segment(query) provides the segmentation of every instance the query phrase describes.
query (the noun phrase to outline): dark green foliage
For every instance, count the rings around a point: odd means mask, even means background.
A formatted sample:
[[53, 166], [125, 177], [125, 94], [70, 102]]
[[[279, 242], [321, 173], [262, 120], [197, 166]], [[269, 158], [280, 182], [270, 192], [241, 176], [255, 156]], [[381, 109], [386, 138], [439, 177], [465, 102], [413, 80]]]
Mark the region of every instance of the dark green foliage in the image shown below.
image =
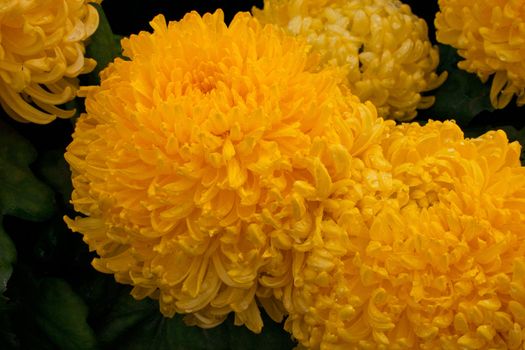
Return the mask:
[[94, 34], [90, 37], [89, 42], [86, 48], [86, 56], [93, 58], [97, 61], [97, 65], [93, 71], [82, 79], [85, 85], [97, 85], [100, 81], [99, 74], [108, 64], [112, 62], [115, 57], [121, 56], [120, 36], [114, 35], [110, 25], [101, 6], [97, 4], [92, 4], [98, 9], [100, 22], [98, 27]]
[[459, 125], [463, 126], [468, 125], [475, 116], [484, 111], [492, 111], [493, 108], [490, 102], [490, 82], [483, 84], [475, 74], [471, 74], [458, 68], [457, 63], [461, 60], [456, 51], [453, 47], [446, 45], [439, 45], [440, 55], [440, 64], [438, 68], [439, 72], [444, 71], [448, 71], [448, 77], [444, 84], [431, 94], [436, 97], [436, 103], [427, 111], [419, 111], [420, 114], [432, 119], [438, 120], [455, 119]]

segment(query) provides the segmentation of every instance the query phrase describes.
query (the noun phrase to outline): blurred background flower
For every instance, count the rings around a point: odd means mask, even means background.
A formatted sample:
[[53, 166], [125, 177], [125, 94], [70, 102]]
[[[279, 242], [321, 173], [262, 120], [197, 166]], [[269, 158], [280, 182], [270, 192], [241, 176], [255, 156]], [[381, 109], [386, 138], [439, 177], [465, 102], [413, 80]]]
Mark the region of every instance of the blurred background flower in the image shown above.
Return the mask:
[[99, 21], [97, 10], [88, 2], [101, 2], [84, 0], [80, 1], [70, 0], [63, 1], [51, 0], [7, 0], [0, 3], [0, 103], [6, 113], [16, 120], [41, 124], [49, 123], [57, 117], [68, 118], [74, 116], [75, 110], [65, 110], [57, 106], [72, 100], [76, 95], [78, 84], [77, 75], [91, 71], [97, 63], [92, 59], [85, 58], [85, 41], [97, 28]]
[[439, 51], [429, 40], [426, 22], [412, 13], [410, 7], [397, 0], [344, 0], [340, 1], [294, 0], [266, 0], [262, 10], [254, 8], [253, 12], [261, 21], [280, 25], [293, 35], [299, 35], [305, 38], [315, 51], [320, 54], [322, 65], [343, 67], [347, 76], [346, 83], [354, 94], [364, 101], [370, 100], [378, 109], [379, 117], [404, 121], [413, 119], [416, 115], [416, 109], [429, 108], [434, 102], [434, 97], [425, 92], [439, 87], [446, 78], [446, 73], [437, 74], [436, 69], [439, 62]]
[[500, 1], [485, 0], [473, 2], [466, 0], [439, 0], [440, 11], [436, 15], [435, 23], [437, 31], [437, 40], [458, 49], [458, 54], [464, 59], [457, 64], [460, 68], [477, 75], [484, 83], [492, 76], [490, 100], [494, 108], [504, 108], [515, 95], [518, 106], [525, 105], [525, 4], [524, 0]]

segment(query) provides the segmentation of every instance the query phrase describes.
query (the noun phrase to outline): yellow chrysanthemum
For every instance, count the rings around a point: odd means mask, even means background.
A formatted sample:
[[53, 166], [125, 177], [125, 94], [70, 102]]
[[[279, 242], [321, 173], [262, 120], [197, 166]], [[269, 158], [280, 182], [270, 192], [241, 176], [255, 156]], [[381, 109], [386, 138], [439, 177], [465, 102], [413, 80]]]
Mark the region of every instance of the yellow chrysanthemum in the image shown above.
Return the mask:
[[64, 110], [56, 107], [75, 98], [78, 87], [77, 75], [93, 70], [95, 64], [95, 60], [84, 58], [84, 41], [96, 30], [99, 20], [97, 10], [88, 2], [99, 2], [102, 0], [5, 0], [0, 2], [0, 103], [5, 111], [15, 120], [32, 122], [42, 124], [49, 123], [57, 117], [66, 118], [73, 116], [75, 110]]
[[363, 101], [369, 100], [376, 106], [380, 117], [399, 120], [409, 120], [415, 117], [417, 108], [429, 108], [434, 102], [434, 96], [422, 96], [422, 93], [438, 87], [446, 79], [446, 72], [438, 76], [435, 72], [439, 59], [438, 49], [429, 42], [426, 22], [412, 13], [408, 5], [403, 4], [397, 0], [264, 0], [264, 10], [253, 9], [254, 15], [264, 22], [275, 23], [283, 27], [291, 34], [304, 36], [316, 52], [321, 54], [323, 64], [344, 67], [347, 74], [347, 82], [352, 92]]
[[[166, 23], [161, 15], [151, 22], [154, 34], [143, 32], [123, 41], [124, 54], [129, 60], [118, 59], [103, 72], [101, 86], [89, 90], [86, 102], [87, 113], [81, 116], [65, 156], [71, 167], [74, 189], [72, 201], [76, 210], [88, 216], [66, 219], [71, 228], [82, 233], [86, 242], [99, 256], [92, 264], [100, 271], [114, 274], [117, 281], [133, 285], [133, 297], [158, 297], [162, 314], [191, 313], [187, 321], [207, 328], [219, 324], [231, 310], [236, 313], [236, 322], [259, 332], [262, 325], [255, 297], [277, 320], [283, 313], [271, 290], [292, 284], [292, 250], [307, 250], [317, 239], [321, 225], [336, 242], [345, 234], [333, 224], [320, 221], [323, 210], [337, 210], [336, 198], [348, 192], [359, 192], [347, 179], [348, 173], [361, 173], [365, 167], [362, 161], [352, 159], [368, 152], [370, 145], [377, 145], [385, 123], [377, 117], [373, 106], [341, 91], [339, 84], [344, 77], [335, 69], [318, 70], [305, 42], [286, 35], [280, 28], [261, 25], [247, 13], [239, 13], [227, 27], [221, 11], [201, 17], [196, 13], [187, 14], [180, 22]], [[381, 167], [370, 153], [370, 167]]]
[[[460, 129], [452, 122], [431, 122], [425, 126], [409, 124], [390, 129], [381, 145], [386, 161], [391, 167], [389, 181], [376, 182], [377, 190], [364, 196], [369, 200], [356, 203], [355, 209], [345, 211], [337, 222], [349, 235], [337, 242], [330, 237], [322, 237], [323, 243], [306, 252], [294, 252], [294, 284], [284, 289], [282, 299], [289, 316], [285, 327], [305, 346], [314, 349], [522, 349], [525, 343], [525, 172], [519, 161], [520, 146], [516, 143], [509, 144], [503, 131], [491, 132], [477, 139], [464, 139]], [[329, 249], [329, 244], [339, 250]]]
[[492, 105], [496, 108], [503, 108], [508, 104], [514, 95], [516, 95], [518, 107], [525, 104], [525, 0], [481, 0], [477, 1], [465, 0], [439, 0], [440, 11], [436, 16], [435, 23], [437, 31], [437, 40], [457, 48], [459, 54], [464, 60], [458, 63], [459, 68], [478, 75], [483, 82], [487, 81], [490, 76], [494, 74], [490, 95]]

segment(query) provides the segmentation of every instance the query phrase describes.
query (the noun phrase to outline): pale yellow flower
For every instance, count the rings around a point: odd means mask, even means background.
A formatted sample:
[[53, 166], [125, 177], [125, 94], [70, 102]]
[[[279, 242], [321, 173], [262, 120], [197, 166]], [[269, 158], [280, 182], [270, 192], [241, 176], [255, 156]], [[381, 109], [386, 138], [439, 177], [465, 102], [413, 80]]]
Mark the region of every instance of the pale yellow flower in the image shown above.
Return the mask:
[[435, 23], [437, 31], [437, 40], [458, 49], [458, 53], [464, 60], [458, 63], [459, 68], [478, 75], [484, 83], [493, 75], [490, 97], [492, 105], [496, 108], [504, 108], [514, 96], [517, 96], [517, 106], [525, 105], [525, 0], [481, 0], [477, 1], [465, 0], [439, 0], [440, 11], [436, 16]]
[[521, 349], [525, 343], [525, 209], [525, 170], [519, 163], [520, 146], [516, 143], [509, 144], [503, 131], [493, 131], [477, 139], [464, 139], [460, 129], [452, 122], [431, 122], [425, 126], [407, 124], [390, 129], [381, 144], [382, 156], [375, 157], [389, 164], [391, 177], [369, 176], [376, 186], [376, 191], [367, 190], [360, 201], [343, 211], [336, 225], [349, 234], [338, 241], [321, 233], [322, 243], [307, 252], [294, 251], [294, 284], [282, 290], [282, 299], [289, 316], [285, 327], [307, 348], [318, 349]]
[[446, 79], [446, 72], [438, 76], [435, 71], [439, 61], [438, 49], [430, 43], [427, 33], [427, 26], [424, 20], [412, 14], [410, 7], [397, 0], [264, 0], [264, 10], [253, 8], [253, 14], [263, 22], [279, 24], [292, 34], [303, 36], [312, 46], [313, 50], [321, 55], [321, 61], [324, 65], [343, 67], [346, 71], [347, 77], [346, 81], [352, 92], [363, 101], [369, 100], [376, 106], [381, 117], [405, 121], [416, 117], [416, 110], [430, 107], [434, 102], [434, 96], [422, 96], [425, 92], [436, 88]]
[[228, 313], [235, 312], [235, 324], [244, 324], [253, 331], [260, 331], [262, 326], [256, 298], [276, 320], [283, 316], [282, 308], [272, 290], [292, 285], [292, 251], [310, 250], [317, 242], [321, 226], [329, 230], [336, 245], [345, 233], [332, 223], [322, 221], [325, 210], [332, 211], [347, 204], [335, 201], [348, 192], [359, 193], [359, 188], [347, 180], [348, 174], [363, 171], [366, 165], [355, 157], [367, 154], [372, 168], [380, 168], [369, 148], [378, 143], [387, 124], [377, 117], [374, 107], [341, 90], [339, 70], [318, 70], [305, 42], [286, 35], [279, 27], [261, 25], [247, 13], [239, 13], [227, 27], [221, 11], [201, 17], [195, 12], [188, 14], [179, 22], [166, 23], [161, 15], [151, 22], [154, 33], [143, 32], [123, 41], [124, 54], [129, 60], [118, 59], [102, 72], [101, 86], [89, 89], [86, 101], [87, 113], [81, 116], [65, 156], [71, 167], [74, 189], [72, 201], [76, 210], [87, 216], [67, 220], [69, 227], [82, 233], [86, 242], [100, 256], [92, 263], [99, 271], [114, 274], [118, 282], [133, 285], [132, 296], [159, 298], [161, 312], [167, 316], [186, 312], [188, 323], [210, 328], [223, 321]]
[[97, 10], [89, 2], [101, 2], [90, 0], [5, 0], [0, 2], [0, 103], [5, 111], [15, 120], [42, 124], [49, 123], [57, 117], [66, 118], [73, 116], [75, 110], [63, 110], [57, 106], [72, 100], [75, 96], [78, 88], [77, 76], [92, 70], [96, 64], [94, 60], [84, 57], [85, 50], [84, 41], [96, 30], [99, 20]]

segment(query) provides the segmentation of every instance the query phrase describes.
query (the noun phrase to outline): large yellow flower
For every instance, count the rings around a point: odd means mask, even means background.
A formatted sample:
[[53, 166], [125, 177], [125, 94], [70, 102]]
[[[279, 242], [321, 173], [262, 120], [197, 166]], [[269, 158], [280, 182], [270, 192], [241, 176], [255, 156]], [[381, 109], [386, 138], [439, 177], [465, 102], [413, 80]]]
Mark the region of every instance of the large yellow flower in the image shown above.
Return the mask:
[[[72, 168], [74, 189], [72, 202], [77, 210], [87, 216], [67, 220], [69, 227], [84, 234], [84, 239], [99, 256], [92, 264], [100, 271], [114, 274], [117, 281], [133, 285], [133, 297], [158, 297], [162, 314], [189, 313], [188, 322], [208, 328], [219, 323], [233, 310], [238, 324], [245, 324], [254, 331], [260, 331], [262, 324], [255, 296], [274, 318], [282, 317], [282, 308], [271, 293], [273, 289], [292, 284], [292, 251], [308, 250], [317, 241], [321, 228], [337, 242], [346, 234], [332, 223], [323, 221], [323, 211], [341, 211], [348, 203], [335, 200], [350, 191], [359, 195], [359, 188], [346, 178], [352, 173], [362, 177], [374, 175], [363, 173], [365, 167], [379, 168], [383, 165], [367, 150], [375, 144], [375, 152], [386, 123], [376, 117], [375, 107], [341, 91], [339, 84], [343, 77], [337, 69], [318, 70], [305, 42], [286, 35], [280, 28], [261, 25], [247, 13], [239, 13], [227, 27], [221, 11], [201, 17], [196, 13], [187, 14], [180, 22], [166, 23], [161, 15], [151, 22], [154, 33], [143, 32], [122, 42], [127, 60], [118, 59], [102, 72], [102, 83], [88, 92], [86, 103], [87, 112], [78, 121], [66, 158]], [[365, 155], [371, 165], [352, 158]]]
[[412, 13], [408, 5], [403, 4], [397, 0], [264, 0], [264, 10], [253, 9], [254, 15], [264, 22], [275, 23], [283, 27], [291, 34], [304, 36], [316, 52], [320, 53], [323, 64], [344, 67], [347, 74], [346, 82], [353, 93], [360, 97], [362, 101], [370, 100], [376, 106], [380, 117], [399, 120], [409, 120], [415, 117], [417, 108], [429, 108], [434, 102], [434, 97], [421, 95], [439, 86], [446, 79], [446, 74], [436, 75], [435, 70], [439, 61], [438, 49], [429, 42], [426, 22]]
[[436, 16], [435, 23], [437, 31], [437, 40], [457, 48], [459, 55], [465, 59], [457, 64], [460, 68], [472, 73], [476, 73], [484, 83], [493, 75], [490, 97], [492, 105], [496, 108], [503, 108], [508, 104], [514, 95], [516, 95], [518, 107], [525, 104], [525, 0], [481, 0], [477, 1], [465, 0], [439, 0], [440, 11]]
[[93, 0], [2, 0], [0, 4], [0, 103], [5, 111], [13, 118], [19, 121], [28, 121], [41, 124], [49, 123], [57, 117], [68, 118], [74, 114], [74, 110], [64, 110], [56, 107], [75, 98], [78, 87], [77, 75], [93, 70], [95, 64], [95, 60], [84, 58], [84, 41], [96, 30], [99, 20], [97, 10], [89, 2], [101, 2]]
[[282, 299], [289, 316], [285, 327], [303, 344], [310, 348], [339, 349], [521, 349], [525, 343], [525, 182], [525, 168], [520, 167], [518, 143], [509, 144], [503, 131], [491, 132], [477, 139], [464, 139], [460, 129], [452, 122], [431, 122], [425, 126], [409, 124], [390, 129], [381, 145], [386, 161], [391, 167], [391, 178], [376, 185], [377, 190], [356, 203], [356, 207], [341, 214], [338, 224], [349, 236], [336, 242], [329, 236], [321, 236], [322, 243], [307, 252], [294, 252], [294, 284], [284, 289]]

